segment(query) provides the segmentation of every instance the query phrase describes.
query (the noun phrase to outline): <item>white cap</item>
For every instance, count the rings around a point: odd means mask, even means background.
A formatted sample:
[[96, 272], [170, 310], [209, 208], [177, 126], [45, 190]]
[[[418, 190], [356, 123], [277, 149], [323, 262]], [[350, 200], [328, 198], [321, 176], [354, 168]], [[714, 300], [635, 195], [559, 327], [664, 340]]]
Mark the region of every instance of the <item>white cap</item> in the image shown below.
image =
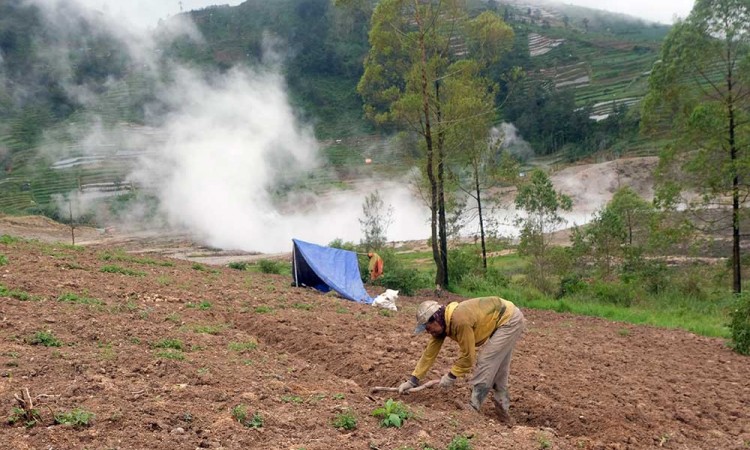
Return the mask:
[[419, 334], [425, 330], [426, 326], [430, 319], [441, 307], [439, 303], [433, 300], [429, 300], [421, 303], [417, 310], [416, 317], [416, 321], [417, 325], [415, 329], [414, 334]]

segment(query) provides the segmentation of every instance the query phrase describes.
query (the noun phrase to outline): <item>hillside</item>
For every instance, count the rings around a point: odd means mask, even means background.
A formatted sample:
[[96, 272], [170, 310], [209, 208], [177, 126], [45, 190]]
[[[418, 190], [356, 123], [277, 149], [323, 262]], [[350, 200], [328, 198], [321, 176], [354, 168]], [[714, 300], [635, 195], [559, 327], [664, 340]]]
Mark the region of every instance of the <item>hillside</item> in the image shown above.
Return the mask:
[[[82, 247], [2, 237], [0, 251], [7, 259], [0, 280], [0, 374], [0, 408], [6, 418], [13, 416], [14, 396], [27, 389], [40, 413], [36, 426], [4, 422], [2, 448], [15, 449], [104, 447], [133, 448], [403, 449], [429, 447], [443, 449], [458, 435], [468, 436], [474, 449], [643, 449], [648, 448], [741, 449], [750, 441], [748, 398], [750, 367], [720, 341], [686, 333], [524, 308], [529, 328], [517, 347], [511, 371], [512, 412], [518, 424], [510, 430], [495, 423], [489, 404], [479, 416], [458, 408], [470, 391], [462, 381], [453, 391], [432, 390], [399, 398], [415, 415], [401, 428], [381, 428], [371, 413], [390, 396], [368, 393], [373, 385], [396, 385], [409, 374], [426, 341], [411, 335], [416, 304], [429, 297], [399, 298], [400, 311], [391, 314], [312, 291], [289, 287], [289, 277], [257, 274], [153, 256], [151, 245], [127, 252], [96, 243]], [[92, 413], [87, 426], [53, 425], [53, 413]], [[448, 367], [458, 348], [450, 343], [429, 376], [438, 378]], [[357, 417], [354, 431], [336, 430], [331, 422], [345, 411]], [[243, 407], [247, 414], [248, 428], [234, 420]]]
[[[320, 145], [319, 163], [307, 173], [288, 175], [264, 188], [276, 201], [296, 192], [324, 192], [349, 188], [364, 179], [403, 176], [414, 162], [415, 142], [394, 139], [395, 129], [377, 129], [363, 119], [361, 100], [355, 90], [368, 46], [369, 9], [345, 10], [333, 8], [328, 0], [247, 1], [235, 7], [219, 6], [188, 12], [161, 25], [156, 31], [152, 48], [138, 49], [149, 56], [143, 61], [110, 34], [89, 15], [76, 17], [74, 31], [47, 24], [48, 18], [24, 2], [16, 0], [3, 5], [0, 27], [5, 65], [0, 78], [0, 102], [7, 106], [0, 115], [0, 212], [15, 214], [43, 214], [58, 220], [90, 221], [100, 226], [136, 201], [148, 211], [157, 207], [153, 187], [134, 178], [142, 158], [175, 138], [162, 122], [176, 108], [162, 93], [170, 88], [161, 82], [176, 77], [168, 68], [173, 62], [196, 73], [196, 78], [220, 78], [236, 66], [255, 68], [278, 64], [294, 115], [303, 126], [311, 126]], [[656, 144], [637, 137], [637, 109], [646, 87], [647, 74], [668, 28], [598, 11], [571, 7], [470, 1], [471, 15], [493, 7], [513, 26], [517, 41], [509, 58], [488, 72], [501, 85], [509, 67], [519, 65], [528, 73], [524, 85], [498, 115], [498, 120], [512, 120], [533, 151], [564, 163], [595, 153], [612, 158], [628, 155], [654, 155]], [[70, 66], [57, 68], [48, 54], [33, 51], [35, 43], [67, 49]], [[203, 38], [169, 38], [170, 29], [189, 16]], [[18, 87], [33, 95], [23, 96], [14, 91]], [[79, 207], [94, 197], [88, 210]], [[72, 93], [84, 92], [80, 99]]]

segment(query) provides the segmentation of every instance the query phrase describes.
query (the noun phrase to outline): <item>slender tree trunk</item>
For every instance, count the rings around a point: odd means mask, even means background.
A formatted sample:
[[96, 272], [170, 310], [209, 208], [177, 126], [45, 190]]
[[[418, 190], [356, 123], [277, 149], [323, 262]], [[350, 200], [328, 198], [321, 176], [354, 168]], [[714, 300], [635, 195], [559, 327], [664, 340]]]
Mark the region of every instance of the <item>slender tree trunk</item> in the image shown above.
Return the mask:
[[441, 118], [439, 81], [435, 81], [437, 113], [437, 122], [439, 127], [438, 136], [438, 153], [437, 164], [438, 172], [437, 176], [438, 180], [437, 192], [438, 196], [438, 229], [440, 242], [440, 251], [441, 263], [444, 269], [443, 282], [443, 286], [448, 287], [449, 283], [448, 251], [447, 248], [447, 229], [445, 198], [445, 155], [444, 140], [445, 136], [441, 124]]
[[483, 267], [486, 272], [487, 266], [487, 259], [486, 246], [485, 233], [483, 221], [483, 215], [481, 199], [481, 192], [479, 180], [478, 165], [479, 164], [475, 164], [474, 167], [475, 184], [476, 196], [478, 212], [478, 216], [480, 229], [481, 243], [482, 253]]
[[[446, 268], [443, 264], [443, 260], [441, 256], [438, 233], [438, 183], [435, 175], [434, 146], [432, 137], [427, 72], [427, 60], [424, 31], [419, 35], [419, 43], [421, 54], [421, 85], [422, 103], [424, 118], [424, 135], [426, 147], [426, 168], [428, 180], [430, 184], [431, 233], [433, 257], [436, 265], [436, 273], [435, 284], [439, 287], [445, 286], [447, 277]], [[419, 13], [419, 0], [415, 0], [416, 20], [420, 30], [423, 30], [421, 20]]]
[[731, 72], [727, 82], [729, 90], [728, 108], [729, 120], [729, 141], [732, 165], [732, 169], [734, 173], [732, 188], [732, 197], [733, 201], [732, 210], [733, 232], [733, 258], [732, 262], [733, 268], [733, 289], [734, 293], [738, 294], [742, 292], [741, 275], [741, 256], [740, 223], [739, 178], [737, 164], [738, 154], [735, 137], [736, 127], [732, 95], [732, 81]]

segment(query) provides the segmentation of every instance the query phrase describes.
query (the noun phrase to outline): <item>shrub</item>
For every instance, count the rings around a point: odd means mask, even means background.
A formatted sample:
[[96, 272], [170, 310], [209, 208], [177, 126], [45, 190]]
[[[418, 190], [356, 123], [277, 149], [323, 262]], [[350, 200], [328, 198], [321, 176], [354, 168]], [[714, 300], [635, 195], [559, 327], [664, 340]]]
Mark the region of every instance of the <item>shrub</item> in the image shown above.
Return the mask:
[[282, 262], [278, 261], [263, 259], [258, 262], [258, 265], [261, 272], [267, 274], [282, 274], [284, 271], [284, 265]]
[[356, 429], [357, 425], [357, 419], [353, 412], [348, 410], [341, 413], [336, 416], [333, 422], [333, 426], [338, 429], [351, 430]]
[[228, 264], [228, 267], [233, 269], [238, 270], [244, 271], [247, 270], [249, 263], [245, 262], [232, 262]]
[[576, 294], [586, 289], [586, 283], [582, 280], [580, 276], [576, 274], [570, 274], [562, 277], [560, 281], [560, 290], [558, 296], [560, 298], [570, 295]]
[[474, 274], [470, 274], [464, 277], [463, 276], [460, 286], [468, 291], [472, 293], [484, 293], [493, 290], [492, 284], [484, 277], [479, 275]]
[[476, 293], [484, 295], [509, 287], [510, 281], [507, 275], [495, 268], [488, 268], [484, 274], [474, 273], [470, 273], [462, 277], [459, 286], [467, 290], [472, 293]]
[[750, 295], [742, 295], [737, 301], [735, 309], [730, 314], [730, 321], [729, 326], [731, 335], [730, 346], [738, 353], [745, 355], [750, 355]]
[[463, 249], [451, 250], [448, 253], [449, 280], [451, 284], [459, 284], [465, 276], [472, 274], [476, 274], [480, 272], [482, 267], [482, 261], [480, 256], [471, 248], [461, 248]]
[[205, 272], [211, 272], [213, 271], [203, 264], [199, 263], [195, 262], [197, 263], [193, 263], [191, 267], [193, 270]]
[[641, 258], [634, 258], [632, 259], [627, 259], [622, 269], [621, 279], [625, 282], [639, 285], [645, 289], [648, 293], [657, 294], [665, 290], [669, 285], [669, 271], [667, 267], [663, 262], [657, 261], [645, 260]]
[[4, 254], [0, 254], [0, 266], [7, 265], [8, 263], [8, 258]]
[[488, 267], [484, 275], [485, 280], [493, 286], [499, 288], [507, 288], [510, 284], [510, 279], [507, 274], [500, 270], [492, 267]]
[[385, 269], [383, 275], [373, 283], [389, 289], [398, 290], [400, 295], [411, 296], [415, 294], [417, 290], [430, 287], [431, 283], [427, 275], [420, 272], [416, 269], [411, 268], [391, 267], [384, 265]]
[[346, 242], [339, 238], [336, 238], [328, 244], [328, 248], [329, 247], [356, 252], [357, 252], [357, 245], [351, 242]]
[[630, 307], [633, 303], [635, 295], [633, 290], [627, 285], [616, 283], [595, 282], [590, 287], [592, 295], [598, 300], [603, 302], [625, 307]]
[[76, 427], [81, 427], [90, 425], [91, 420], [96, 416], [92, 413], [78, 408], [76, 408], [69, 412], [60, 413], [54, 414], [55, 423], [70, 425]]
[[385, 403], [383, 407], [375, 409], [372, 413], [373, 417], [381, 418], [380, 425], [383, 427], [393, 427], [400, 428], [406, 420], [412, 416], [411, 412], [400, 402], [396, 402], [392, 399], [389, 398]]

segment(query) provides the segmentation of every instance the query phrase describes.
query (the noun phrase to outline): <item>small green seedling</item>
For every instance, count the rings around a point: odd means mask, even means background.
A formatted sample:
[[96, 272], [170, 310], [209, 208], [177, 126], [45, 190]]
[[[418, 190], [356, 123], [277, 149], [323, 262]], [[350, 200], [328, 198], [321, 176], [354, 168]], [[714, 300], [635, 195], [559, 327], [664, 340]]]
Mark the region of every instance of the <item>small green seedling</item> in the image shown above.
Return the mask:
[[247, 407], [243, 404], [239, 404], [234, 407], [231, 412], [233, 418], [243, 425], [249, 428], [262, 428], [264, 421], [262, 417], [259, 413], [254, 413], [252, 418], [248, 418]]
[[304, 401], [301, 396], [293, 395], [286, 395], [281, 397], [281, 400], [286, 403], [290, 403], [299, 404], [303, 403]]
[[91, 298], [73, 293], [67, 292], [60, 295], [57, 299], [57, 301], [62, 302], [74, 303], [88, 305], [104, 305], [104, 302], [100, 300], [95, 298]]
[[26, 410], [22, 408], [17, 407], [13, 407], [11, 411], [11, 415], [8, 417], [7, 422], [8, 424], [13, 425], [22, 421], [26, 428], [30, 428], [34, 426], [42, 421], [40, 413], [37, 409]]
[[76, 427], [80, 427], [89, 426], [95, 415], [92, 413], [78, 408], [76, 408], [69, 412], [59, 413], [54, 414], [55, 423], [59, 424], [70, 425]]
[[49, 331], [37, 331], [27, 342], [32, 345], [42, 345], [48, 347], [60, 347], [64, 344], [58, 339]]
[[446, 450], [471, 450], [472, 448], [468, 437], [461, 435], [457, 435], [459, 436], [455, 436], [449, 444]]
[[146, 273], [142, 271], [138, 271], [130, 269], [115, 265], [106, 265], [101, 267], [100, 271], [106, 273], [113, 273], [126, 275], [131, 276], [141, 277], [146, 275]]
[[385, 403], [383, 407], [375, 409], [372, 413], [373, 417], [381, 418], [380, 425], [383, 427], [393, 427], [400, 428], [408, 418], [412, 417], [411, 411], [400, 402], [396, 402], [392, 399], [389, 398]]
[[338, 429], [341, 429], [349, 431], [356, 429], [357, 425], [357, 418], [351, 410], [347, 410], [337, 415], [336, 416], [333, 421], [333, 426]]
[[189, 308], [190, 308], [202, 310], [208, 310], [212, 308], [212, 304], [209, 302], [205, 300], [201, 302], [196, 304], [197, 303], [192, 303], [190, 302], [185, 305]]
[[153, 345], [154, 348], [169, 349], [180, 350], [184, 350], [185, 347], [182, 342], [178, 339], [162, 339], [162, 340], [155, 342]]
[[228, 349], [239, 353], [250, 351], [257, 349], [258, 343], [254, 340], [249, 340], [244, 342], [230, 342], [228, 345]]
[[552, 448], [552, 443], [548, 437], [545, 434], [541, 433], [537, 436], [537, 440], [540, 449], [547, 449]]

